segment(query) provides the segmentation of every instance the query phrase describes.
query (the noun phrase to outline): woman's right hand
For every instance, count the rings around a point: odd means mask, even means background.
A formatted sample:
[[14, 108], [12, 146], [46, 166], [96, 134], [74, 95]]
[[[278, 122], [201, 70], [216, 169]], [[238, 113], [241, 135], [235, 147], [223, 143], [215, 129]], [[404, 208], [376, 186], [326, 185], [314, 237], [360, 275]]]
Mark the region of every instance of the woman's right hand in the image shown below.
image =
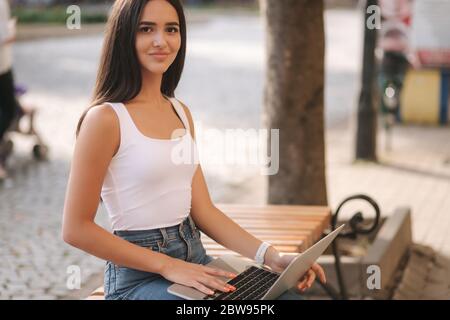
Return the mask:
[[211, 295], [215, 293], [210, 289], [226, 292], [231, 292], [237, 289], [216, 277], [219, 276], [223, 276], [231, 279], [237, 276], [235, 274], [222, 270], [205, 266], [200, 264], [186, 262], [180, 259], [172, 258], [163, 266], [161, 274], [164, 278], [172, 282], [195, 288], [196, 289], [206, 294]]

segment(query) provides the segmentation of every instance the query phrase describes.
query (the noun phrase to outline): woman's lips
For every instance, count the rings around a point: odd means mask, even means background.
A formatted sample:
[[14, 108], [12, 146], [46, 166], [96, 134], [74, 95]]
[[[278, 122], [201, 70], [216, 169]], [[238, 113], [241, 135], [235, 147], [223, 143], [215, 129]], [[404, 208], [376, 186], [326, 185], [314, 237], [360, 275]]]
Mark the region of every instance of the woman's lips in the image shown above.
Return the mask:
[[159, 60], [163, 60], [168, 57], [168, 54], [151, 54], [152, 58], [153, 56], [154, 58]]

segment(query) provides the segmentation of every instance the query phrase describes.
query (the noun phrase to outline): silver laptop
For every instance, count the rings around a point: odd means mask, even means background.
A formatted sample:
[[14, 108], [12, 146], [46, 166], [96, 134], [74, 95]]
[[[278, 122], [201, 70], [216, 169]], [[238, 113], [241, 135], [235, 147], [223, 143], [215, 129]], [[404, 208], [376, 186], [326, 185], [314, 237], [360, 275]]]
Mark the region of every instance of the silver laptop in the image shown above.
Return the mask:
[[190, 300], [272, 300], [277, 298], [286, 291], [297, 285], [298, 281], [313, 264], [318, 259], [339, 233], [345, 225], [342, 225], [292, 260], [286, 269], [280, 274], [275, 272], [248, 259], [230, 255], [225, 255], [210, 262], [208, 266], [225, 270], [238, 275], [233, 279], [219, 277], [223, 280], [236, 287], [235, 291], [226, 293], [217, 291], [214, 295], [207, 295], [194, 288], [178, 284], [173, 284], [168, 288], [168, 292], [174, 295]]

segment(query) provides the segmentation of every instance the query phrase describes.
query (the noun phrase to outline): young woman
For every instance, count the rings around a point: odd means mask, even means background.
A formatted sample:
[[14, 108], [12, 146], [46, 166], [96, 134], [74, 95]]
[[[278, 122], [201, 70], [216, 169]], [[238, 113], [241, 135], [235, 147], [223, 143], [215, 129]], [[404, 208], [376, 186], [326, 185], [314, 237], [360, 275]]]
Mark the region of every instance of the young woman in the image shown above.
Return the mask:
[[[186, 25], [182, 6], [178, 0], [116, 0], [108, 24], [92, 106], [82, 115], [77, 130], [77, 138], [65, 202], [63, 225], [63, 240], [70, 244], [107, 261], [105, 272], [105, 299], [179, 299], [166, 291], [169, 285], [177, 283], [193, 287], [207, 294], [212, 294], [212, 290], [227, 292], [235, 289], [217, 276], [235, 277], [227, 272], [205, 266], [213, 259], [206, 254], [201, 242], [199, 229], [217, 242], [253, 260], [260, 246], [267, 247], [231, 220], [212, 204], [200, 165], [192, 161], [180, 163], [173, 156], [174, 148], [192, 149], [197, 157], [193, 120], [188, 108], [173, 97], [183, 69], [186, 47]], [[282, 255], [271, 245], [266, 251], [260, 250], [265, 264], [277, 271], [283, 271], [293, 256]], [[101, 198], [107, 209], [113, 229], [113, 235], [93, 222]], [[315, 263], [298, 285], [299, 290], [303, 290], [311, 286], [317, 274], [324, 283], [325, 277], [322, 268]]]
[[9, 146], [4, 140], [4, 136], [14, 120], [15, 112], [18, 108], [18, 103], [15, 97], [13, 73], [12, 68], [13, 61], [12, 56], [12, 44], [15, 40], [15, 19], [11, 19], [9, 3], [7, 0], [0, 0], [0, 181], [7, 177], [7, 172], [5, 166], [6, 159], [4, 157], [8, 152]]

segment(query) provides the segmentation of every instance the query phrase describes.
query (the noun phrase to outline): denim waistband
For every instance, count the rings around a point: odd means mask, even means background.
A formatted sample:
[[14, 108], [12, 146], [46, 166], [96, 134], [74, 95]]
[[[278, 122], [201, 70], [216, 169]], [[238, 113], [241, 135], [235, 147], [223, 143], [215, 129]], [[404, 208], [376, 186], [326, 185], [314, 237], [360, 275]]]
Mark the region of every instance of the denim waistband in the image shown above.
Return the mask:
[[145, 239], [148, 240], [164, 240], [165, 243], [166, 240], [175, 239], [180, 237], [180, 235], [187, 236], [188, 233], [191, 238], [195, 237], [196, 226], [191, 216], [189, 214], [180, 224], [172, 226], [167, 227], [144, 230], [116, 230], [112, 233], [126, 240], [131, 241], [136, 241]]

